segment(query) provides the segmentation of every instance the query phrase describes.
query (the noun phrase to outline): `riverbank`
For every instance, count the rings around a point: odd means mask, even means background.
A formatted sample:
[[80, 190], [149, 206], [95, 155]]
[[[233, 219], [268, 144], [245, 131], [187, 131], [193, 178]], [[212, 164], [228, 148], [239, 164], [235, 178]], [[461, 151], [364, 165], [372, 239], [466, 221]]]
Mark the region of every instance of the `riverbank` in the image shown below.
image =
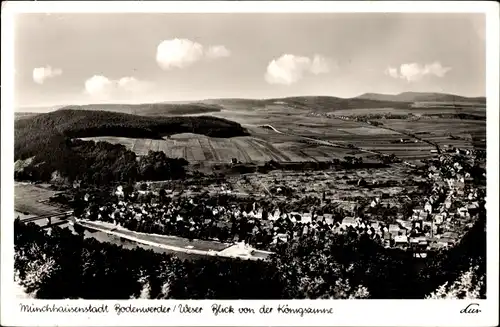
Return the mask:
[[214, 241], [196, 240], [190, 240], [178, 237], [154, 234], [150, 234], [131, 231], [120, 226], [109, 223], [76, 219], [75, 222], [81, 226], [88, 229], [94, 230], [134, 242], [175, 252], [215, 257], [236, 258], [247, 260], [266, 260], [273, 252], [257, 250], [242, 244], [237, 244], [223, 243]]

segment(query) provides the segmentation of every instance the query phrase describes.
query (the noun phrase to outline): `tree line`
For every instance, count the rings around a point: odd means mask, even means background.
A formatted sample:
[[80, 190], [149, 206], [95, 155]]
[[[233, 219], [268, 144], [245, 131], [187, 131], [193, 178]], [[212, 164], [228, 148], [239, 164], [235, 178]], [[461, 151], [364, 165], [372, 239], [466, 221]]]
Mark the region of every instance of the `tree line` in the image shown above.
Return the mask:
[[147, 155], [138, 157], [135, 153], [127, 149], [122, 145], [105, 142], [83, 141], [78, 139], [59, 141], [52, 142], [51, 150], [44, 151], [37, 155], [30, 164], [16, 171], [14, 176], [16, 180], [26, 180], [36, 182], [42, 181], [60, 184], [67, 184], [78, 181], [86, 185], [108, 185], [118, 182], [132, 183], [136, 181], [148, 180], [152, 181], [178, 179], [185, 178], [188, 162], [182, 158], [168, 158], [162, 151], [149, 151]]

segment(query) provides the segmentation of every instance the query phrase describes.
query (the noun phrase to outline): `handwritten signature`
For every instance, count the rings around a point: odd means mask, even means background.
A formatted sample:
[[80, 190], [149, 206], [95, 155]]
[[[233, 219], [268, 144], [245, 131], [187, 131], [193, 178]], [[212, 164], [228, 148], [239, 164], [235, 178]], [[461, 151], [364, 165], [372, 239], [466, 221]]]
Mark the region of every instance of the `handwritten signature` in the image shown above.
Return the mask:
[[467, 306], [467, 307], [463, 309], [460, 310], [460, 313], [465, 314], [477, 314], [481, 312], [481, 311], [479, 308], [479, 304], [477, 303], [472, 303], [468, 305]]

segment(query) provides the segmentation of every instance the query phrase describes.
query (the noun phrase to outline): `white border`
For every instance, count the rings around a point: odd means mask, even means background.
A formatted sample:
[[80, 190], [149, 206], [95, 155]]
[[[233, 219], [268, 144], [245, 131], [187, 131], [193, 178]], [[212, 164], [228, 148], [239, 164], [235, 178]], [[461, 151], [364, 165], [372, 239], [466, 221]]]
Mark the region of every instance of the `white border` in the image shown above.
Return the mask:
[[[497, 2], [413, 2], [409, 1], [379, 2], [366, 1], [326, 2], [189, 2], [46, 2], [39, 2], [2, 2], [2, 9], [1, 115], [2, 121], [1, 137], [2, 185], [1, 200], [3, 216], [1, 223], [1, 282], [1, 325], [16, 326], [49, 326], [56, 325], [71, 326], [86, 325], [90, 326], [113, 325], [119, 326], [142, 325], [176, 325], [181, 326], [218, 325], [222, 326], [239, 325], [321, 326], [332, 325], [357, 326], [369, 325], [374, 326], [498, 326], [498, 197], [498, 143], [499, 101], [498, 97], [499, 83], [499, 8]], [[111, 310], [108, 315], [62, 314], [19, 314], [19, 301], [13, 298], [13, 227], [11, 221], [13, 202], [13, 84], [14, 53], [13, 16], [17, 13], [71, 13], [90, 12], [115, 13], [119, 12], [166, 13], [222, 13], [235, 12], [274, 13], [285, 12], [292, 13], [337, 12], [466, 13], [485, 13], [487, 18], [487, 175], [487, 210], [488, 214], [487, 229], [488, 258], [487, 277], [487, 300], [475, 301], [481, 305], [482, 313], [477, 315], [465, 315], [458, 313], [469, 301], [398, 300], [296, 301], [154, 301], [155, 305], [163, 304], [167, 306], [182, 302], [205, 307], [205, 313], [189, 315], [135, 314], [116, 315], [112, 308], [115, 303], [126, 304], [130, 301], [108, 301]], [[258, 308], [263, 304], [274, 305], [287, 303], [291, 306], [333, 307], [334, 315], [305, 315], [303, 319], [295, 315], [239, 315], [214, 317], [210, 311], [210, 305], [216, 302]], [[41, 303], [101, 304], [105, 301], [48, 301], [34, 300], [21, 303]], [[151, 305], [152, 301], [133, 301], [134, 305], [141, 306]]]

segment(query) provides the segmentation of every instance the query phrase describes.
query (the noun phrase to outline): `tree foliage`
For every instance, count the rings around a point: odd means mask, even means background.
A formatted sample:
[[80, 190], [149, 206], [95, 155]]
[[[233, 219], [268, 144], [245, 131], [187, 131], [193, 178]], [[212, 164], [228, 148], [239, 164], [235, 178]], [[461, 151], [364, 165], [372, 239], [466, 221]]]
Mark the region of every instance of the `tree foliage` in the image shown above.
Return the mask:
[[89, 185], [107, 185], [114, 182], [131, 182], [143, 180], [159, 180], [184, 178], [185, 174], [185, 167], [188, 163], [185, 159], [169, 158], [162, 152], [149, 151], [147, 155], [143, 156], [138, 159], [134, 152], [128, 150], [122, 145], [105, 142], [83, 141], [78, 139], [74, 139], [55, 144], [51, 151], [44, 152], [39, 155], [21, 170], [15, 171], [15, 178], [19, 180], [42, 181], [56, 182], [54, 175], [59, 176], [58, 181], [65, 183], [72, 182], [77, 180]]

